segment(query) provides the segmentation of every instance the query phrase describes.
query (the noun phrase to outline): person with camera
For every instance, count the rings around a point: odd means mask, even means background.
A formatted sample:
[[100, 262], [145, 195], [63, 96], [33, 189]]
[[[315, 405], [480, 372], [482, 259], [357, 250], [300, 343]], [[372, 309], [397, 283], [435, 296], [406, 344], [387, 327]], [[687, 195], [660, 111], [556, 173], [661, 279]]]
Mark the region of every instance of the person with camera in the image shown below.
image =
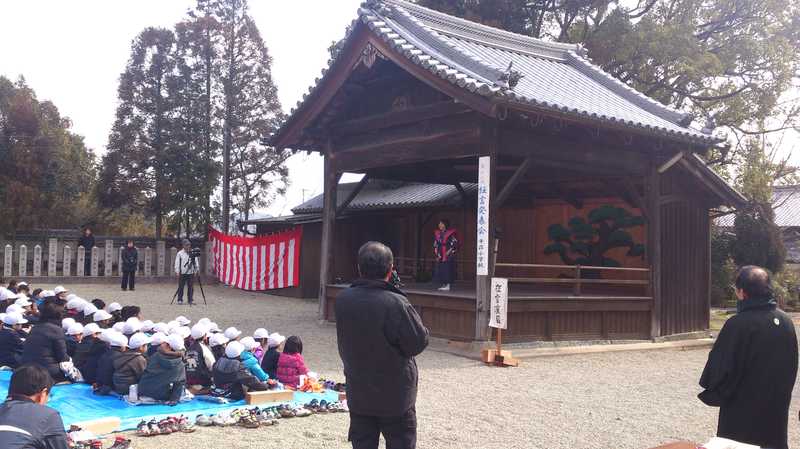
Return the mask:
[[182, 239], [182, 248], [176, 255], [174, 267], [175, 274], [179, 276], [179, 285], [177, 295], [177, 300], [178, 304], [183, 304], [184, 287], [187, 291], [188, 304], [193, 305], [193, 289], [194, 275], [198, 272], [197, 262], [192, 253], [191, 244], [188, 239]]
[[135, 248], [133, 240], [127, 240], [126, 246], [122, 251], [122, 265], [121, 269], [122, 273], [122, 279], [121, 288], [123, 292], [127, 290], [134, 291], [135, 289], [135, 275], [138, 268], [138, 250]]

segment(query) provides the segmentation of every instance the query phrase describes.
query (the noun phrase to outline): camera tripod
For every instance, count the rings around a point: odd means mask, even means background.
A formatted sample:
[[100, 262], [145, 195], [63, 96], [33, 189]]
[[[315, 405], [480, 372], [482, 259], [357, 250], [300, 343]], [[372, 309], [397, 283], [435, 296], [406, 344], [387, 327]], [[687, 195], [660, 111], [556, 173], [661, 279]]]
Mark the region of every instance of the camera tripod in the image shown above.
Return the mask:
[[[207, 302], [206, 297], [204, 293], [202, 281], [202, 277], [198, 268], [196, 258], [190, 255], [189, 259], [184, 266], [184, 269], [192, 268], [194, 272], [193, 274], [197, 276], [198, 286], [199, 286], [204, 303], [207, 307]], [[175, 301], [181, 288], [180, 285], [180, 279], [179, 281], [179, 285], [174, 294], [170, 303], [171, 306]], [[194, 303], [189, 302], [190, 307]]]

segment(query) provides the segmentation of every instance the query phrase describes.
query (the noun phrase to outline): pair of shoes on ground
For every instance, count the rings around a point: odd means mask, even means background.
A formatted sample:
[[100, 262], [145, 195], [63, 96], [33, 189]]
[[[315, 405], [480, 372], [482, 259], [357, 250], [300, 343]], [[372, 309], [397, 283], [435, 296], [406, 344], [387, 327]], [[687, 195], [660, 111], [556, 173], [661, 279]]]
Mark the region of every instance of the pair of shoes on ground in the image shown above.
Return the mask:
[[147, 436], [166, 435], [179, 432], [190, 433], [195, 431], [194, 425], [190, 423], [186, 417], [182, 415], [178, 417], [170, 417], [157, 421], [154, 419], [148, 422], [142, 420], [137, 427], [136, 434], [139, 436]]
[[309, 403], [305, 405], [305, 408], [312, 411], [314, 413], [339, 413], [347, 411], [347, 410], [341, 402], [329, 402], [325, 400], [318, 401], [316, 398]]
[[447, 284], [442, 286], [437, 289], [439, 291], [450, 291], [451, 287], [450, 288], [450, 284]]
[[[101, 440], [90, 440], [86, 441], [78, 442], [73, 445], [73, 449], [103, 449], [103, 444]], [[131, 440], [118, 435], [114, 441], [114, 443], [106, 449], [131, 449]]]

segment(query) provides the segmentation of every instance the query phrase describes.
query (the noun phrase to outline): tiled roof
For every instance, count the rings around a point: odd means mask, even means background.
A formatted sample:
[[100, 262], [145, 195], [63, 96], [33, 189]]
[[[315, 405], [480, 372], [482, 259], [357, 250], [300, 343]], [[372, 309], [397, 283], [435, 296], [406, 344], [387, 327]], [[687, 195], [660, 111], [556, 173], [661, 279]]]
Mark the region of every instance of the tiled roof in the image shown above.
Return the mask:
[[[800, 185], [794, 185], [790, 186], [781, 186], [773, 188], [773, 198], [772, 203], [775, 214], [775, 222], [780, 228], [800, 227]], [[732, 227], [734, 223], [734, 215], [730, 214], [716, 219], [715, 225], [723, 227]]]
[[[348, 206], [346, 211], [410, 208], [442, 206], [459, 204], [461, 200], [460, 194], [454, 185], [399, 182], [370, 179], [358, 194]], [[294, 214], [307, 214], [321, 212], [323, 207], [323, 195], [319, 195], [292, 209]], [[358, 183], [344, 183], [338, 185], [337, 196], [338, 205], [342, 204]], [[462, 186], [467, 194], [473, 194], [476, 190], [476, 184], [462, 183]]]
[[[722, 140], [685, 125], [692, 120], [689, 116], [654, 101], [609, 75], [586, 59], [584, 50], [577, 45], [548, 42], [500, 30], [437, 12], [403, 0], [369, 0], [359, 8], [359, 19], [384, 41], [415, 64], [468, 91], [512, 107], [529, 108], [556, 112], [579, 118], [640, 129], [650, 133], [688, 142], [709, 144]], [[517, 84], [507, 82], [510, 69], [522, 75]], [[318, 78], [317, 84], [308, 91], [313, 95], [322, 80]], [[296, 107], [301, 109], [309, 95], [305, 95]], [[329, 60], [329, 68], [335, 64], [336, 60]], [[325, 68], [323, 78], [330, 72]]]

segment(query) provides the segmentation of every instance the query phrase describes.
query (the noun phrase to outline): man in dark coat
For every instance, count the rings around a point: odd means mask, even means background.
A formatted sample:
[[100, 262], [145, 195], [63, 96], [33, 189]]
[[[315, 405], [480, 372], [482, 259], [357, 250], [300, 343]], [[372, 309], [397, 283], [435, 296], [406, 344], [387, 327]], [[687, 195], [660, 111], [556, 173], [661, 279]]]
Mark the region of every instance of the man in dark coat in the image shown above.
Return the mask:
[[78, 241], [78, 245], [84, 248], [84, 275], [89, 277], [91, 266], [91, 253], [92, 249], [95, 245], [95, 239], [91, 229], [87, 227], [84, 230], [83, 234]]
[[368, 242], [359, 249], [358, 264], [361, 278], [337, 296], [335, 310], [339, 354], [343, 362], [346, 379], [348, 404], [351, 418], [349, 437], [354, 449], [377, 448], [380, 433], [385, 437], [387, 449], [413, 449], [416, 444], [416, 416], [415, 407], [418, 379], [418, 372], [414, 357], [422, 352], [428, 345], [428, 332], [416, 311], [400, 290], [388, 283], [393, 266], [393, 255], [389, 248], [379, 242]]
[[133, 291], [135, 290], [135, 275], [138, 268], [138, 252], [134, 245], [133, 240], [128, 240], [125, 247], [122, 251], [122, 278], [121, 289], [124, 291], [128, 290]]
[[737, 314], [726, 322], [718, 336], [701, 377], [700, 384], [705, 390], [697, 396], [707, 405], [720, 407], [717, 436], [772, 449], [788, 449], [787, 432], [789, 408], [798, 366], [798, 347], [794, 324], [789, 316], [778, 308], [773, 296], [770, 277], [766, 270], [752, 265], [741, 268], [736, 278]]
[[23, 365], [15, 370], [11, 378], [7, 400], [0, 407], [0, 447], [7, 448], [66, 449], [69, 447], [62, 419], [57, 411], [46, 406], [53, 383], [46, 369], [37, 365]]

